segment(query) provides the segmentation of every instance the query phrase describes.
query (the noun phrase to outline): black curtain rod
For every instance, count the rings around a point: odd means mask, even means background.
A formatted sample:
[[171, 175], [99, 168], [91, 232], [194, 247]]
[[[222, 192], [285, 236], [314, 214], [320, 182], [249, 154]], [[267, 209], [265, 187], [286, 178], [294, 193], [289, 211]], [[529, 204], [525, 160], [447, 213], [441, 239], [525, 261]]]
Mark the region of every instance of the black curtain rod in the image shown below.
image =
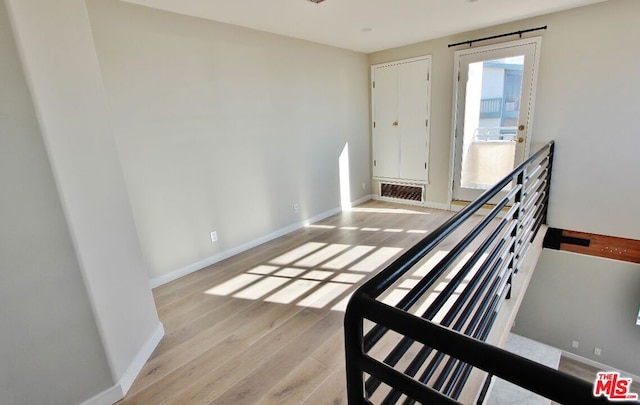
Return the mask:
[[522, 38], [522, 34], [535, 31], [542, 30], [547, 30], [547, 25], [539, 27], [525, 30], [517, 31], [512, 32], [498, 35], [476, 39], [461, 42], [447, 45], [448, 47], [452, 47], [467, 44], [471, 47], [473, 43], [483, 41], [504, 37], [514, 35], [518, 35]]

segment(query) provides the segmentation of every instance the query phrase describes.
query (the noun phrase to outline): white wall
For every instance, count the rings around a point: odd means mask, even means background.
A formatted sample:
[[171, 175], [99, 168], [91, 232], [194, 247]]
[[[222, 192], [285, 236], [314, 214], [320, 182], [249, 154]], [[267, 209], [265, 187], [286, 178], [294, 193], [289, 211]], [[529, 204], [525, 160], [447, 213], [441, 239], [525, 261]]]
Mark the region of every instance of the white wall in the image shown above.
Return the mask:
[[3, 0], [0, 4], [0, 130], [0, 325], [0, 402], [4, 405], [31, 404], [78, 404], [111, 387], [113, 382], [105, 354], [56, 188], [31, 99], [19, 59]]
[[449, 43], [547, 25], [549, 30], [526, 34], [543, 36], [533, 127], [532, 152], [548, 140], [556, 139], [557, 153], [554, 169], [549, 220], [551, 226], [630, 238], [640, 239], [640, 224], [634, 203], [640, 200], [640, 188], [634, 174], [640, 172], [640, 161], [637, 157], [637, 113], [640, 109], [640, 80], [635, 73], [640, 62], [640, 54], [636, 52], [640, 29], [637, 18], [640, 14], [640, 2], [633, 0], [612, 0], [598, 4], [371, 54], [370, 65], [427, 54], [433, 55], [432, 76], [432, 105], [430, 161], [430, 184], [426, 191], [427, 201], [448, 204], [449, 172], [451, 157], [451, 121], [453, 82], [453, 54], [456, 48], [447, 48]]
[[113, 379], [114, 383], [125, 392], [163, 334], [156, 312], [140, 250], [118, 157], [92, 38], [85, 2], [81, 0], [5, 0], [29, 87], [65, 215]]
[[[88, 0], [88, 8], [113, 119], [120, 154], [142, 248], [153, 279], [170, 279], [172, 274], [309, 218], [340, 207], [339, 157], [345, 145], [349, 144], [351, 201], [369, 194], [370, 165], [369, 158], [367, 56], [362, 54], [111, 0]], [[219, 241], [213, 245], [208, 235], [213, 230], [218, 231]], [[299, 203], [300, 213], [294, 214], [293, 203]]]
[[636, 174], [640, 172], [640, 161], [636, 152], [639, 145], [637, 121], [640, 108], [640, 78], [635, 73], [640, 62], [637, 40], [640, 36], [640, 2], [633, 0], [611, 0], [600, 4], [553, 15], [547, 21], [550, 28], [544, 35], [540, 65], [540, 78], [534, 125], [535, 140], [539, 142], [555, 139], [557, 143], [557, 157], [554, 168], [549, 223], [555, 227], [636, 239], [640, 239], [640, 218], [635, 207], [640, 199], [640, 189]]
[[[529, 286], [517, 317], [514, 332], [600, 363], [640, 376], [640, 326], [635, 324], [640, 304], [640, 265], [613, 260], [593, 257], [566, 252], [544, 249]], [[596, 347], [602, 350], [601, 356], [596, 356], [593, 351]], [[577, 349], [572, 347], [573, 340], [580, 342]]]
[[504, 92], [505, 69], [501, 68], [483, 67], [482, 72], [482, 99], [495, 98], [503, 98]]

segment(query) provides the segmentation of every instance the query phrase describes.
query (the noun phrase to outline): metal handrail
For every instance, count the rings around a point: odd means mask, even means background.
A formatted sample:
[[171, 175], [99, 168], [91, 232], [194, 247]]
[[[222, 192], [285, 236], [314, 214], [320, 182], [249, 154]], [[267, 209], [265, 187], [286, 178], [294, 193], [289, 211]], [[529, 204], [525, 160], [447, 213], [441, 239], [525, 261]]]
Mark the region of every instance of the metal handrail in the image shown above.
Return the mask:
[[[588, 383], [491, 345], [485, 342], [504, 299], [509, 297], [512, 278], [517, 272], [541, 224], [546, 222], [554, 149], [554, 142], [550, 142], [516, 168], [507, 176], [411, 248], [354, 292], [345, 313], [345, 339], [348, 398], [350, 404], [371, 403], [369, 399], [383, 383], [390, 388], [381, 403], [396, 403], [404, 394], [406, 403], [456, 403], [473, 367], [478, 368], [560, 403], [604, 403], [603, 399], [591, 396], [592, 386]], [[408, 272], [496, 196], [502, 196], [493, 209], [482, 219], [393, 307], [382, 302], [379, 297], [398, 283]], [[447, 285], [423, 312], [417, 315], [409, 312], [473, 243], [479, 244]], [[369, 352], [391, 330], [403, 336], [383, 359], [377, 359]], [[432, 320], [456, 290], [459, 296], [438, 324]], [[402, 370], [399, 364], [401, 358], [407, 360], [408, 350], [416, 342], [423, 345]], [[375, 324], [368, 332], [364, 332], [365, 318]], [[463, 278], [471, 276], [463, 291], [459, 291]], [[476, 274], [470, 275], [472, 268], [477, 268]], [[370, 376], [365, 382], [364, 372]], [[510, 184], [511, 190], [503, 190]]]

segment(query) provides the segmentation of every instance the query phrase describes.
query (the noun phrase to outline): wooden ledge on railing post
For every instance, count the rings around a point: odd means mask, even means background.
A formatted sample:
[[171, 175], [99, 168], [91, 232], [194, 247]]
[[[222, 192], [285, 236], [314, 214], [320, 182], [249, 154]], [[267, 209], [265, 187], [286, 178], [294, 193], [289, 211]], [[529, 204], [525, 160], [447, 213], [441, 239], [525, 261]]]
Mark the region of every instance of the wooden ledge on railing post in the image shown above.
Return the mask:
[[546, 248], [611, 259], [635, 263], [640, 263], [640, 240], [630, 239], [612, 236], [554, 228], [549, 228], [544, 239], [544, 247]]

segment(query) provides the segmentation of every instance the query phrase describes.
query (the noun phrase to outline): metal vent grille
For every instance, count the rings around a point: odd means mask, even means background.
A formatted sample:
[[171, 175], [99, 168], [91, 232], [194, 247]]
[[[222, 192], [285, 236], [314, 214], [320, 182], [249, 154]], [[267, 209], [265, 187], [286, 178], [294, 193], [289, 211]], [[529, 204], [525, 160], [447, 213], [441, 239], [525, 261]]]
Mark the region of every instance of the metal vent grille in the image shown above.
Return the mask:
[[381, 191], [381, 197], [397, 199], [402, 200], [422, 202], [423, 200], [423, 193], [424, 187], [420, 186], [408, 185], [397, 184], [389, 183], [380, 183]]

